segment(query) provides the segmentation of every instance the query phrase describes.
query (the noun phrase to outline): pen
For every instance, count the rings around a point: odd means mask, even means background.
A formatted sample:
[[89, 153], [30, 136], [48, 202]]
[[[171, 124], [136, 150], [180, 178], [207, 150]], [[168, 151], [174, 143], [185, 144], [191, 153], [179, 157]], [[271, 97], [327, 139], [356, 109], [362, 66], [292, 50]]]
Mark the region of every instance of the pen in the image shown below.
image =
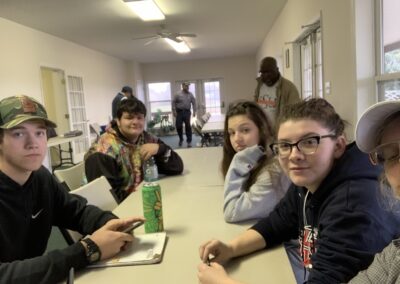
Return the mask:
[[67, 284], [73, 284], [74, 282], [74, 267], [71, 267], [69, 271], [68, 279], [67, 280]]
[[206, 263], [209, 267], [210, 265], [210, 257], [207, 257]]

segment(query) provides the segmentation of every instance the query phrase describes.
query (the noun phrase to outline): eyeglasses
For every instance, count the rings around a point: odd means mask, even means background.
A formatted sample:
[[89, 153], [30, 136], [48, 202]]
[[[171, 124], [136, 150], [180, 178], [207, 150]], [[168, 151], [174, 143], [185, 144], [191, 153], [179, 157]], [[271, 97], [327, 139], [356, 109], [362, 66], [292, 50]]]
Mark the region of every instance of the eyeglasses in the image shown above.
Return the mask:
[[400, 141], [396, 141], [398, 142], [393, 142], [380, 145], [377, 147], [369, 154], [371, 162], [375, 165], [382, 165], [387, 168], [392, 166], [399, 162], [400, 162]]
[[274, 143], [269, 146], [275, 155], [279, 155], [280, 158], [287, 158], [291, 153], [294, 146], [304, 155], [310, 155], [315, 153], [317, 149], [321, 139], [326, 138], [333, 138], [337, 136], [334, 134], [329, 134], [325, 135], [320, 135], [303, 138], [299, 140], [295, 143], [281, 142]]

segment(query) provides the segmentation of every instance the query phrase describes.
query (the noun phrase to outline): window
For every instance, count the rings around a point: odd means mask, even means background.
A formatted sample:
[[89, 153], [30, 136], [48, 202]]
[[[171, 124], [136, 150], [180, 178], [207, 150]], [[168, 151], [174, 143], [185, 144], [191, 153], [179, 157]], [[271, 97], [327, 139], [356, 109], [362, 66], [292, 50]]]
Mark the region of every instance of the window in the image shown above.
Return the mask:
[[400, 2], [397, 0], [379, 0], [377, 3], [377, 38], [378, 38], [377, 43], [378, 56], [377, 65], [377, 75], [376, 79], [377, 83], [378, 99], [379, 101], [390, 100], [400, 100], [400, 31], [398, 27], [400, 23], [400, 19], [398, 16], [398, 12], [400, 8]]
[[[196, 114], [199, 118], [206, 113], [209, 112], [212, 114], [221, 114], [222, 101], [221, 96], [222, 96], [221, 87], [222, 79], [212, 79], [204, 80], [198, 79], [200, 80], [190, 80], [189, 92], [192, 92], [196, 99], [196, 105], [197, 107]], [[176, 81], [176, 89], [180, 90], [181, 83], [186, 81]]]
[[301, 77], [301, 81], [302, 89], [301, 93], [303, 99], [306, 99], [314, 97], [323, 97], [323, 92], [322, 63], [322, 45], [321, 30], [318, 22], [308, 26], [306, 30], [300, 38], [296, 41], [300, 46]]
[[82, 131], [83, 135], [81, 138], [75, 140], [72, 147], [73, 161], [82, 161], [84, 155], [89, 148], [89, 132], [88, 121], [86, 117], [85, 98], [84, 90], [83, 85], [83, 78], [78, 76], [67, 75], [67, 80], [68, 92], [72, 123], [72, 130], [78, 130]]
[[147, 84], [148, 92], [148, 103], [149, 107], [148, 111], [149, 113], [148, 117], [153, 120], [155, 114], [168, 115], [170, 121], [172, 121], [171, 94], [171, 84], [168, 82], [160, 82], [158, 83], [151, 83]]
[[216, 114], [220, 115], [221, 113], [221, 108], [220, 87], [220, 83], [217, 79], [216, 81], [207, 81], [203, 82], [204, 96], [205, 110], [206, 114], [208, 112], [212, 114]]

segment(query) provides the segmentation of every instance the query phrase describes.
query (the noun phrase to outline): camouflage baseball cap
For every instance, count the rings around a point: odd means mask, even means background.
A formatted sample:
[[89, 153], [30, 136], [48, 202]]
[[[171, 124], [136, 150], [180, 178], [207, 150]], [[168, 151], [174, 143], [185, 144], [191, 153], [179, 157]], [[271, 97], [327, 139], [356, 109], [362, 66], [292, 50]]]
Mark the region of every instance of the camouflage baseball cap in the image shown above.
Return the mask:
[[44, 121], [47, 127], [57, 127], [55, 123], [48, 119], [47, 113], [43, 105], [38, 102], [34, 99], [30, 97], [23, 95], [19, 95], [6, 98], [0, 101], [0, 128], [5, 129], [9, 129], [14, 127], [26, 121], [31, 120], [38, 119]]

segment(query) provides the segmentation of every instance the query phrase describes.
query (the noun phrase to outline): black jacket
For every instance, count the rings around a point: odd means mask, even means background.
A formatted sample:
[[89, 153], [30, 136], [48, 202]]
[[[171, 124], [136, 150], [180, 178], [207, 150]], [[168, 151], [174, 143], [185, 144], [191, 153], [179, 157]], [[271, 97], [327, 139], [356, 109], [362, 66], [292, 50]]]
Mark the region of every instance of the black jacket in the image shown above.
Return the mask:
[[68, 193], [45, 168], [41, 167], [38, 171], [33, 172], [27, 182], [22, 187], [0, 171], [0, 283], [21, 283], [25, 284], [32, 283], [56, 283], [67, 277], [70, 268], [74, 267], [77, 271], [88, 264], [86, 258], [84, 248], [79, 242], [64, 249], [52, 251], [43, 256], [53, 225], [75, 230], [85, 235], [93, 232], [102, 226], [108, 221], [117, 217], [109, 212], [105, 212], [93, 206], [88, 205], [84, 198]]
[[[317, 232], [312, 238], [314, 242], [310, 249], [315, 251], [311, 257], [312, 268], [307, 283], [338, 283], [347, 282], [359, 271], [364, 269], [372, 262], [374, 254], [382, 250], [399, 232], [400, 227], [398, 218], [385, 209], [379, 197], [379, 185], [378, 178], [382, 171], [380, 167], [373, 166], [370, 162], [367, 155], [361, 152], [354, 143], [348, 145], [344, 154], [335, 164], [331, 171], [314, 194], [309, 193], [305, 206], [307, 224]], [[281, 243], [297, 237], [302, 238], [304, 225], [303, 214], [304, 202], [307, 190], [305, 188], [292, 185], [285, 196], [270, 215], [253, 226], [265, 239], [268, 247]]]

